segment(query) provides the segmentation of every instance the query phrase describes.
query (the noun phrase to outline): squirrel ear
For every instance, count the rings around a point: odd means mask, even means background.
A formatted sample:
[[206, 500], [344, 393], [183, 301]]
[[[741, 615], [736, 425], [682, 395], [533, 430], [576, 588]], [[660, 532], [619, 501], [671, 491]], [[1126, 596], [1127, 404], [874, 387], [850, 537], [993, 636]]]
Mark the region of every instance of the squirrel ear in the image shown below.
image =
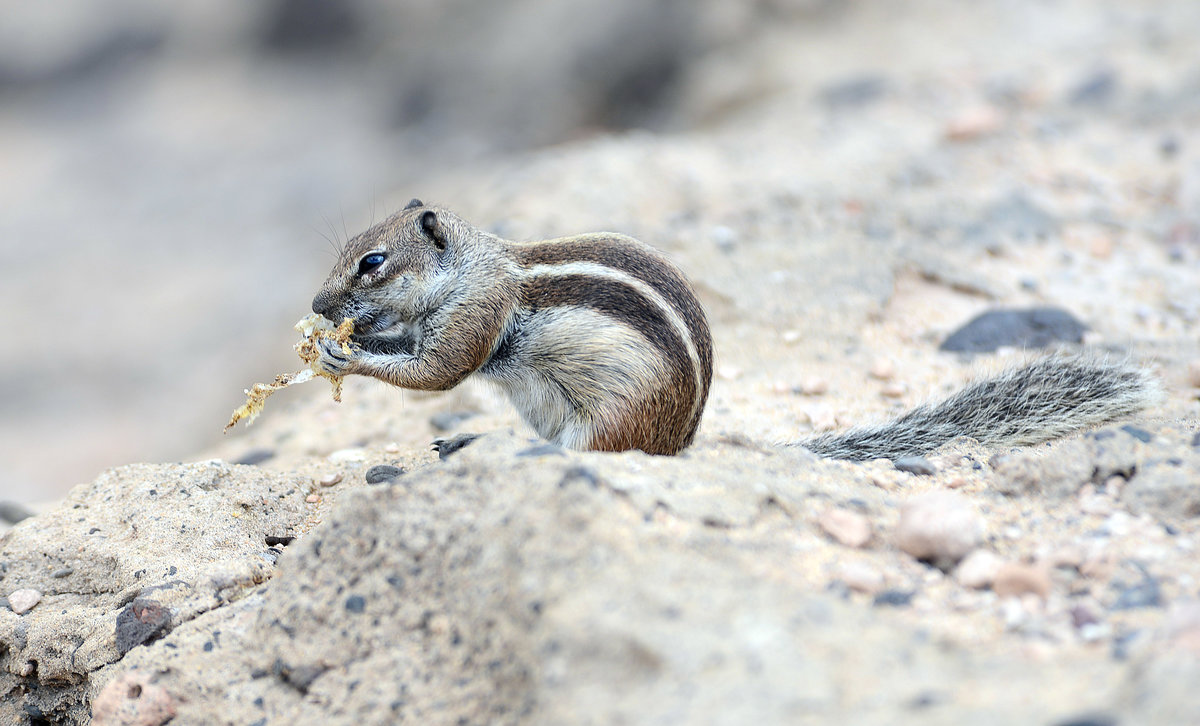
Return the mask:
[[443, 235], [439, 232], [437, 216], [433, 211], [425, 211], [420, 218], [420, 226], [424, 233], [433, 241], [438, 250], [445, 250], [447, 245]]
[[423, 202], [419, 199], [413, 197], [404, 208], [404, 210], [407, 210], [423, 206]]

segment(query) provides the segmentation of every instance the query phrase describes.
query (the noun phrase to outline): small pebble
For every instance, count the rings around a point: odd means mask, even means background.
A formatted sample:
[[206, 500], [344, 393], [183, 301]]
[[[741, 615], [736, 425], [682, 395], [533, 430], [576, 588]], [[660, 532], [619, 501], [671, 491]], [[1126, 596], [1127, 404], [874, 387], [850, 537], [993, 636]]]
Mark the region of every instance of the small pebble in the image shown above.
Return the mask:
[[339, 483], [343, 480], [344, 474], [339, 471], [335, 472], [331, 472], [324, 475], [318, 480], [319, 484], [323, 487], [330, 487]]
[[26, 613], [38, 604], [42, 596], [40, 591], [33, 589], [26, 588], [17, 590], [8, 595], [8, 600], [9, 606], [12, 611], [19, 615]]
[[1089, 251], [1092, 257], [1102, 260], [1108, 259], [1111, 256], [1115, 246], [1114, 240], [1110, 236], [1104, 235], [1092, 239], [1089, 245]]
[[873, 567], [867, 564], [859, 562], [849, 562], [840, 566], [837, 571], [837, 578], [843, 582], [850, 590], [867, 594], [874, 594], [880, 592], [884, 587], [886, 582], [883, 574]]
[[563, 456], [565, 453], [564, 449], [556, 444], [546, 442], [518, 451], [514, 456], [519, 457]]
[[1119, 726], [1120, 722], [1116, 717], [1104, 714], [1092, 713], [1087, 714], [1068, 718], [1068, 719], [1054, 722], [1053, 726]]
[[783, 331], [781, 338], [786, 344], [792, 344], [798, 342], [802, 339], [802, 335], [800, 331], [794, 330]]
[[1001, 347], [1038, 348], [1064, 342], [1078, 344], [1087, 328], [1066, 310], [1044, 307], [1018, 310], [992, 310], [979, 315], [947, 337], [940, 346], [940, 350], [956, 352], [991, 352]]
[[1080, 638], [1086, 642], [1097, 642], [1102, 641], [1110, 637], [1112, 633], [1112, 627], [1105, 623], [1084, 624], [1078, 629]]
[[1077, 629], [1083, 628], [1084, 626], [1096, 624], [1100, 622], [1100, 615], [1090, 607], [1083, 604], [1079, 604], [1070, 608], [1069, 612], [1073, 626]]
[[801, 381], [799, 388], [799, 392], [804, 395], [813, 396], [817, 396], [822, 395], [828, 391], [829, 387], [828, 381], [819, 377], [810, 377]]
[[233, 462], [234, 464], [243, 465], [257, 465], [275, 457], [275, 451], [268, 449], [252, 449]]
[[869, 370], [869, 374], [873, 377], [880, 380], [891, 380], [895, 375], [895, 367], [891, 360], [886, 358], [878, 358], [872, 364]]
[[1164, 604], [1159, 583], [1153, 576], [1145, 575], [1142, 581], [1134, 585], [1122, 588], [1116, 599], [1110, 607], [1111, 611], [1144, 608], [1162, 608]]
[[1121, 430], [1138, 440], [1144, 443], [1150, 442], [1152, 438], [1152, 434], [1144, 430], [1131, 425], [1123, 425]]
[[1055, 550], [1047, 559], [1047, 563], [1051, 568], [1067, 567], [1076, 569], [1080, 568], [1085, 560], [1085, 553], [1082, 547], [1075, 545], [1066, 545]]
[[845, 546], [857, 548], [865, 546], [870, 540], [872, 532], [869, 520], [864, 516], [856, 512], [839, 508], [831, 508], [822, 513], [818, 520], [818, 524], [822, 530], [836, 541]]
[[717, 371], [718, 377], [725, 380], [735, 380], [741, 377], [742, 373], [742, 369], [735, 366], [725, 365], [727, 366], [720, 366]]
[[874, 597], [872, 605], [877, 606], [902, 607], [910, 605], [912, 600], [915, 595], [915, 591], [911, 591], [893, 589], [880, 592]]
[[1000, 598], [1017, 597], [1027, 594], [1034, 594], [1044, 600], [1051, 592], [1053, 585], [1048, 572], [1042, 567], [1017, 563], [1006, 563], [999, 567], [995, 574], [992, 585], [993, 590]]
[[476, 415], [474, 411], [444, 411], [432, 415], [429, 420], [431, 426], [436, 430], [442, 432], [447, 432], [455, 428], [462, 423]]
[[895, 477], [886, 474], [882, 472], [873, 472], [868, 475], [871, 483], [875, 486], [886, 491], [893, 491], [899, 488]]
[[364, 612], [366, 603], [364, 597], [360, 595], [350, 595], [346, 600], [344, 605], [346, 610], [352, 613], [360, 613]]
[[91, 724], [95, 726], [159, 726], [176, 718], [176, 708], [173, 698], [166, 689], [153, 683], [153, 674], [148, 670], [131, 670], [120, 675], [108, 682], [95, 698], [92, 705]]
[[897, 399], [902, 397], [907, 393], [907, 388], [904, 384], [893, 382], [883, 386], [880, 391], [881, 395], [887, 398]]
[[123, 608], [116, 617], [115, 642], [118, 653], [123, 656], [133, 648], [155, 640], [170, 630], [171, 624], [171, 610], [154, 600], [142, 597], [137, 597]]
[[1085, 560], [1079, 567], [1080, 574], [1086, 577], [1096, 580], [1106, 580], [1111, 574], [1114, 567], [1114, 563], [1110, 556], [1100, 553], [1095, 553], [1088, 556]]
[[405, 473], [403, 468], [390, 465], [377, 465], [368, 469], [365, 475], [365, 480], [368, 485], [380, 484], [390, 482], [396, 479]]
[[982, 518], [967, 498], [957, 492], [947, 491], [934, 491], [914, 497], [902, 505], [896, 532], [897, 544], [901, 550], [919, 560], [928, 560], [945, 571], [977, 547], [984, 537], [985, 524]]
[[59, 578], [63, 578], [73, 574], [74, 570], [73, 568], [68, 566], [58, 569], [51, 573], [50, 577], [58, 579]]
[[1200, 360], [1190, 362], [1187, 369], [1187, 381], [1189, 385], [1196, 388], [1200, 388]]
[[0, 521], [6, 522], [10, 524], [15, 524], [34, 515], [34, 512], [19, 503], [8, 501], [0, 501]]
[[366, 453], [364, 449], [360, 448], [348, 448], [335, 451], [331, 453], [327, 456], [327, 460], [333, 463], [355, 463], [365, 461], [366, 457]]
[[917, 456], [898, 458], [893, 464], [897, 470], [920, 476], [930, 476], [936, 473], [937, 469], [927, 458]]
[[430, 616], [427, 622], [427, 628], [430, 633], [436, 635], [444, 635], [450, 630], [451, 624], [449, 619], [445, 614], [438, 613]]
[[1107, 516], [1112, 512], [1113, 506], [1113, 502], [1110, 496], [1099, 494], [1095, 494], [1088, 496], [1081, 496], [1080, 501], [1080, 509], [1083, 513], [1103, 516]]
[[950, 120], [945, 127], [944, 135], [947, 140], [960, 142], [973, 140], [996, 133], [1002, 126], [1003, 120], [999, 111], [992, 106], [981, 106], [964, 111]]
[[838, 420], [836, 414], [832, 411], [828, 409], [822, 409], [808, 413], [814, 430], [820, 432], [831, 431], [838, 428]]
[[983, 549], [976, 549], [964, 558], [954, 571], [954, 577], [962, 586], [977, 589], [986, 589], [991, 587], [1003, 563], [1001, 559], [991, 551]]
[[314, 493], [306, 496], [305, 501], [308, 503], [320, 503], [321, 499], [320, 495]]
[[736, 248], [738, 241], [738, 234], [733, 228], [722, 225], [715, 225], [709, 231], [710, 237], [715, 245], [723, 252], [731, 252]]

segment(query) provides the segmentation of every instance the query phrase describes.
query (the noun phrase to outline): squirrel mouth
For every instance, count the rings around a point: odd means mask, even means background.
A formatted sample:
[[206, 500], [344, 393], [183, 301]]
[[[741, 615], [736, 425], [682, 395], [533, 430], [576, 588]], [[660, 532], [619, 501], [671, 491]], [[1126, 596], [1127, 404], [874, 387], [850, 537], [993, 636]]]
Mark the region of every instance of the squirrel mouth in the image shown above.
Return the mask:
[[354, 340], [383, 339], [403, 336], [407, 327], [407, 323], [394, 314], [384, 313], [368, 313], [356, 318], [354, 332], [351, 337]]

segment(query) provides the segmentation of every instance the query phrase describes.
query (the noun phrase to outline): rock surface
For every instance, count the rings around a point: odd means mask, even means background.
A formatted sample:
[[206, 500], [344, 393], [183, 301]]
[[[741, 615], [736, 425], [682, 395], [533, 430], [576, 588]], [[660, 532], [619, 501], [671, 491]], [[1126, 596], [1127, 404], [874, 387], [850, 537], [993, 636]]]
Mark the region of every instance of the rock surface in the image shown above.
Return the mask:
[[[1200, 123], [1198, 4], [1162, 2], [707, 3], [681, 26], [679, 3], [551, 4], [540, 0], [458, 17], [471, 3], [405, 3], [403, 41], [383, 49], [393, 5], [357, 2], [317, 35], [305, 35], [306, 3], [282, 3], [270, 24], [243, 2], [145, 4], [128, 17], [78, 4], [83, 21], [56, 30], [89, 43], [40, 43], [0, 30], [0, 194], [6, 255], [0, 291], [20, 326], [0, 356], [3, 408], [3, 499], [87, 476], [62, 473], [65, 460], [129, 460], [132, 442], [154, 444], [150, 459], [198, 454], [204, 462], [118, 467], [0, 536], [0, 723], [359, 724], [369, 723], [944, 724], [1189, 723], [1200, 709], [1197, 639], [1200, 527], [1194, 362], [1200, 359]], [[524, 240], [607, 228], [634, 234], [666, 251], [694, 281], [713, 325], [719, 371], [696, 443], [680, 457], [580, 454], [537, 442], [494, 390], [469, 385], [435, 396], [349, 379], [339, 406], [321, 389], [280, 394], [253, 429], [210, 443], [244, 385], [291, 367], [290, 329], [330, 263], [313, 228], [349, 206], [338, 240], [366, 224], [378, 189], [377, 217], [413, 196], [444, 202], [487, 229]], [[775, 442], [892, 415], [1023, 357], [1007, 348], [971, 361], [936, 349], [950, 332], [987, 309], [1064, 308], [1086, 325], [1085, 350], [1152, 362], [1169, 395], [1143, 418], [1030, 449], [994, 451], [960, 440], [926, 456], [916, 476], [886, 462], [830, 463]], [[968, 525], [940, 570], [897, 546], [903, 507], [949, 497]], [[421, 90], [450, 56], [476, 42], [498, 60], [470, 83]], [[461, 115], [478, 87], [516, 90], [485, 97], [495, 114]], [[484, 432], [442, 462], [431, 439]], [[611, 83], [565, 93], [573, 74], [602, 72]], [[555, 26], [552, 47], [518, 42], [545, 22]], [[587, 38], [618, 38], [633, 35], [596, 61]], [[660, 72], [641, 87], [622, 63]], [[560, 144], [517, 151], [521, 137]], [[556, 108], [522, 129], [523, 113]], [[463, 34], [435, 49], [450, 26]], [[930, 517], [927, 534], [954, 519]]]

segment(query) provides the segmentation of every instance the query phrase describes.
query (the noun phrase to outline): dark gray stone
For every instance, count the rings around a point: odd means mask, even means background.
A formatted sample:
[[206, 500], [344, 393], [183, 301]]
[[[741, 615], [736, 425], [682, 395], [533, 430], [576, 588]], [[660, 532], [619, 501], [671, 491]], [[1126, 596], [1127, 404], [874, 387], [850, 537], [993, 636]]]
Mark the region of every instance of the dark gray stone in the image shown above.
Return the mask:
[[170, 630], [171, 612], [153, 599], [135, 598], [118, 614], [116, 622], [116, 645], [118, 653], [123, 656], [134, 647], [153, 641]]
[[905, 590], [889, 589], [881, 592], [876, 595], [873, 600], [873, 605], [879, 607], [906, 607], [911, 604], [912, 599], [915, 595], [915, 591]]
[[826, 105], [834, 108], [861, 107], [871, 104], [883, 98], [888, 89], [887, 79], [879, 75], [864, 75], [836, 82], [827, 86], [820, 91], [819, 98]]
[[233, 463], [241, 465], [257, 465], [275, 457], [275, 451], [268, 449], [252, 449], [244, 454]]
[[381, 484], [393, 481], [405, 473], [404, 468], [391, 465], [378, 465], [370, 468], [365, 474], [365, 480], [367, 484]]
[[1114, 69], [1105, 67], [1093, 70], [1083, 77], [1071, 90], [1069, 94], [1069, 101], [1072, 105], [1081, 106], [1096, 106], [1105, 104], [1112, 99], [1119, 85], [1119, 75]]
[[15, 524], [33, 515], [33, 512], [21, 504], [14, 502], [4, 501], [0, 503], [0, 520], [11, 524]]
[[442, 432], [450, 431], [461, 423], [475, 416], [477, 413], [470, 411], [449, 411], [445, 412], [440, 412], [431, 416], [429, 420], [430, 425], [436, 430]]
[[909, 457], [903, 457], [894, 461], [893, 464], [897, 470], [904, 471], [915, 475], [924, 476], [930, 476], [936, 473], [937, 469], [928, 459], [920, 456], [911, 456]]
[[947, 337], [939, 348], [944, 351], [977, 353], [995, 351], [998, 347], [1040, 348], [1057, 343], [1080, 343], [1087, 328], [1067, 311], [1057, 308], [1046, 307], [1021, 310], [996, 310], [986, 312], [976, 317]]

